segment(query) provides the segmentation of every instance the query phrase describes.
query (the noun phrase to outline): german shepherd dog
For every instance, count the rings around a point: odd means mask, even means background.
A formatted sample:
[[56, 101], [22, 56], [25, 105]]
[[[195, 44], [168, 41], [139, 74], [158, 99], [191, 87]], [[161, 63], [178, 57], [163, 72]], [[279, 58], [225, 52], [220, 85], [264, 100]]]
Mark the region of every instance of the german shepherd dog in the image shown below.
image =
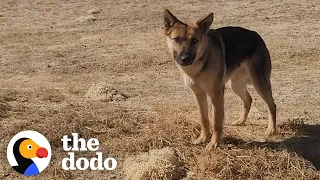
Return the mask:
[[[220, 143], [223, 130], [224, 112], [224, 95], [225, 83], [230, 80], [231, 88], [242, 100], [244, 108], [239, 120], [231, 123], [235, 125], [243, 125], [246, 121], [252, 103], [252, 99], [247, 90], [247, 85], [252, 84], [257, 92], [266, 103], [269, 111], [269, 115], [268, 126], [265, 133], [269, 135], [276, 133], [276, 106], [273, 98], [270, 80], [271, 68], [271, 62], [269, 52], [262, 38], [257, 32], [239, 27], [225, 27], [217, 29], [210, 29], [213, 19], [212, 13], [206, 17], [197, 21], [183, 22], [179, 20], [167, 9], [164, 12], [164, 21], [167, 50], [174, 59], [186, 85], [192, 90], [194, 96], [199, 110], [201, 126], [201, 131], [199, 137], [192, 142], [196, 144], [207, 142], [211, 135], [211, 140], [206, 147], [208, 149], [216, 148]], [[214, 116], [212, 133], [210, 133], [210, 126], [208, 114], [208, 109], [207, 96], [211, 99]]]

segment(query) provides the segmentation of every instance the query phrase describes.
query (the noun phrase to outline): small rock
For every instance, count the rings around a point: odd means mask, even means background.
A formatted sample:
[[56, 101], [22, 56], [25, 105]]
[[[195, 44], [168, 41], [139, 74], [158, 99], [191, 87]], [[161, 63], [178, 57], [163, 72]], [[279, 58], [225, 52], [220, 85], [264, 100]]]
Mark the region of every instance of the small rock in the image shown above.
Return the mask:
[[257, 138], [256, 141], [262, 143], [266, 142], [267, 140], [264, 138]]
[[87, 11], [87, 14], [99, 14], [101, 11], [101, 9], [91, 9]]
[[92, 15], [88, 15], [90, 16], [81, 16], [75, 20], [78, 22], [83, 23], [85, 23], [92, 22], [98, 19], [94, 16]]
[[98, 42], [102, 40], [102, 37], [99, 35], [95, 35], [93, 36], [87, 36], [80, 38], [80, 41], [85, 42], [83, 43], [90, 42]]

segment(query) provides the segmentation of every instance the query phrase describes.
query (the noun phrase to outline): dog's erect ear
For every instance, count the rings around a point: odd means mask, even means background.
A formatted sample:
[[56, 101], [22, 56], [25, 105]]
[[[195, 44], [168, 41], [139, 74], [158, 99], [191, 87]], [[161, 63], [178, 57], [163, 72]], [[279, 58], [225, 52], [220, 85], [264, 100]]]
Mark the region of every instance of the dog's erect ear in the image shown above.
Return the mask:
[[210, 27], [213, 21], [213, 13], [210, 13], [209, 15], [204, 18], [197, 21], [198, 26], [204, 30], [207, 31]]
[[179, 20], [167, 9], [165, 9], [164, 14], [164, 24], [166, 29], [168, 29], [172, 27], [175, 23], [179, 22]]

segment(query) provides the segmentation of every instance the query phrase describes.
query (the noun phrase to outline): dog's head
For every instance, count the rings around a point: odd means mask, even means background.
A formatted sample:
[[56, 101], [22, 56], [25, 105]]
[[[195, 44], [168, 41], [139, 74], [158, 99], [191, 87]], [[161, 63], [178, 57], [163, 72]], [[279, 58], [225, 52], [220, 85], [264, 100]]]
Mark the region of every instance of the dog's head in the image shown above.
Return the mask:
[[164, 12], [164, 20], [166, 40], [169, 52], [170, 52], [179, 65], [183, 66], [187, 66], [192, 64], [196, 58], [201, 43], [204, 36], [205, 36], [211, 25], [213, 20], [213, 13], [210, 14], [206, 17], [195, 22], [191, 22], [185, 23], [179, 20], [167, 9]]

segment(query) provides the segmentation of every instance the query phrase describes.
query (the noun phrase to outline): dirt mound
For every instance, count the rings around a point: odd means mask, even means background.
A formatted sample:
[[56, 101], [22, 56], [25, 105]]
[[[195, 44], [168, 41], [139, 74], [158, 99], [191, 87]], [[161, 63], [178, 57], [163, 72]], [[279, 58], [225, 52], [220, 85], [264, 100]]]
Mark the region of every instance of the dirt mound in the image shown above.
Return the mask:
[[97, 83], [92, 85], [88, 90], [84, 97], [89, 98], [96, 101], [107, 101], [105, 102], [114, 101], [122, 101], [127, 99], [129, 97], [127, 96], [115, 89], [111, 87], [107, 84], [103, 82], [101, 83]]
[[127, 158], [124, 163], [123, 171], [126, 179], [139, 180], [162, 179], [180, 179], [186, 175], [186, 171], [182, 168], [183, 163], [179, 160], [175, 153], [173, 149], [169, 148], [164, 148], [159, 150], [157, 149], [151, 150], [146, 153], [142, 153], [136, 156]]
[[7, 102], [16, 101], [18, 98], [18, 92], [16, 90], [10, 89], [0, 89], [0, 102]]
[[8, 111], [12, 108], [6, 103], [4, 103], [0, 102], [0, 118], [3, 118], [8, 117], [9, 113], [8, 115]]
[[66, 97], [57, 89], [50, 88], [46, 89], [48, 88], [41, 88], [38, 93], [37, 96], [39, 98], [44, 101], [50, 102], [53, 103], [58, 103], [64, 101]]

